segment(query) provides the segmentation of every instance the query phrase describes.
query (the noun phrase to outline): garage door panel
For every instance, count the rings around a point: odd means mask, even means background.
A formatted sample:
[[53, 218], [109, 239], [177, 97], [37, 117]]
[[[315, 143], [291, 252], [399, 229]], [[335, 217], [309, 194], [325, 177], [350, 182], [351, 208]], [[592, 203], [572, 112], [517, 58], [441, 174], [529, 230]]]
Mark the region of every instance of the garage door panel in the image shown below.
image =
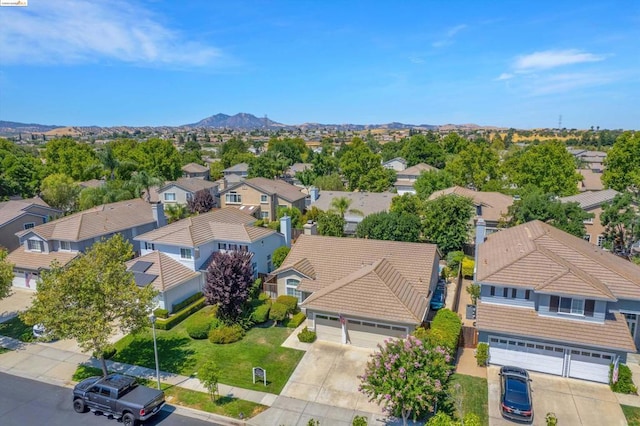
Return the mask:
[[602, 354], [588, 353], [588, 355], [580, 355], [572, 353], [569, 371], [569, 377], [605, 383], [608, 383], [609, 379], [609, 371], [611, 360], [611, 358], [604, 358]]
[[512, 365], [521, 367], [528, 370], [541, 372], [558, 375], [562, 375], [563, 365], [563, 356], [556, 356], [552, 354], [545, 355], [537, 353], [529, 353], [515, 349], [490, 348], [490, 363], [500, 365]]

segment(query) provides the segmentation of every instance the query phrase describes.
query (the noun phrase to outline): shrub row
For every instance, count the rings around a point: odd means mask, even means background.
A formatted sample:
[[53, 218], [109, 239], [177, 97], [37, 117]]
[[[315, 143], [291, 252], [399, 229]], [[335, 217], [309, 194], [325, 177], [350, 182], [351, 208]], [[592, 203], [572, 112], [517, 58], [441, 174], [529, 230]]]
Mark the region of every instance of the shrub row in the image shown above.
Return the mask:
[[287, 318], [288, 312], [288, 307], [282, 303], [276, 302], [271, 305], [269, 313], [269, 319], [277, 322], [282, 321]]
[[264, 304], [257, 306], [251, 315], [251, 319], [256, 323], [260, 324], [265, 322], [268, 320], [270, 311], [271, 305], [270, 303], [264, 303]]
[[296, 328], [305, 321], [306, 317], [306, 315], [302, 312], [300, 312], [296, 314], [291, 318], [290, 318], [286, 325], [287, 327], [292, 328]]
[[276, 302], [285, 305], [287, 309], [287, 314], [291, 314], [297, 312], [298, 306], [298, 298], [294, 296], [284, 295], [282, 295], [277, 297]]
[[460, 334], [462, 327], [462, 322], [456, 313], [448, 309], [440, 309], [435, 316], [431, 324], [427, 337], [427, 341], [434, 346], [441, 346], [448, 350], [450, 355], [454, 356], [456, 353]]
[[154, 310], [153, 313], [157, 318], [161, 318], [165, 319], [168, 318], [169, 315], [169, 311], [165, 309], [159, 308], [158, 308]]
[[212, 343], [221, 344], [226, 344], [235, 342], [240, 340], [244, 335], [244, 329], [238, 324], [228, 326], [224, 326], [217, 328], [211, 330], [209, 334], [209, 339]]
[[204, 296], [201, 292], [199, 292], [195, 294], [182, 301], [172, 305], [172, 312], [175, 313], [180, 310], [181, 310], [186, 307], [197, 301]]
[[612, 382], [613, 370], [614, 366], [611, 363], [609, 374], [610, 386], [613, 391], [618, 393], [629, 394], [637, 394], [638, 389], [633, 383], [632, 378], [632, 374], [630, 368], [625, 364], [619, 364], [618, 369], [618, 381], [615, 383]]
[[316, 334], [314, 331], [310, 331], [307, 327], [304, 327], [298, 334], [298, 338], [300, 342], [309, 343], [313, 343], [316, 339]]
[[193, 313], [199, 310], [204, 307], [206, 303], [206, 299], [201, 296], [201, 298], [177, 312], [171, 316], [167, 319], [158, 319], [156, 322], [156, 327], [161, 330], [168, 330], [172, 328], [179, 323], [188, 317]]

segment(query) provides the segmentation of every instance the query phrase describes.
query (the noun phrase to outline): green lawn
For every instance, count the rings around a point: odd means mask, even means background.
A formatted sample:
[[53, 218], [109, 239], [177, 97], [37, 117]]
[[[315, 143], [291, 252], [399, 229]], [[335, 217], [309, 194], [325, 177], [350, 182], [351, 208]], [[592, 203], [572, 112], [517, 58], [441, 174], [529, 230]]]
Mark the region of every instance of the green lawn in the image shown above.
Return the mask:
[[462, 409], [464, 413], [473, 413], [479, 416], [483, 425], [489, 425], [488, 406], [488, 387], [486, 379], [472, 376], [457, 374], [451, 375], [450, 388], [457, 384], [461, 384], [462, 400]]
[[632, 406], [621, 405], [621, 407], [625, 416], [629, 426], [640, 426], [640, 408]]
[[[182, 323], [168, 331], [156, 330], [160, 368], [163, 371], [176, 373], [187, 376], [193, 375], [204, 361], [210, 359], [214, 360], [221, 371], [220, 382], [229, 385], [279, 394], [305, 352], [279, 346], [294, 330], [286, 327], [257, 327], [250, 329], [241, 341], [225, 345], [214, 344], [206, 340], [191, 340]], [[117, 352], [112, 360], [155, 369], [155, 364], [151, 331], [151, 330], [136, 336], [128, 335], [116, 343]], [[266, 387], [261, 383], [252, 384], [252, 368], [258, 366], [266, 369], [268, 383]]]
[[[229, 397], [220, 397], [214, 402], [208, 394], [178, 387], [169, 384], [161, 383], [161, 388], [165, 393], [166, 401], [173, 405], [179, 405], [238, 419], [243, 418], [253, 417], [269, 407], [253, 402]], [[73, 379], [79, 381], [91, 376], [102, 375], [101, 369], [80, 365], [74, 374]], [[151, 387], [155, 387], [155, 381], [149, 381], [142, 379], [137, 379], [140, 383]]]
[[0, 335], [6, 336], [28, 342], [33, 340], [32, 333], [32, 327], [27, 325], [22, 322], [19, 317], [14, 317], [7, 321], [0, 324]]
[[10, 351], [11, 350], [6, 348], [0, 347], [0, 354], [2, 354]]

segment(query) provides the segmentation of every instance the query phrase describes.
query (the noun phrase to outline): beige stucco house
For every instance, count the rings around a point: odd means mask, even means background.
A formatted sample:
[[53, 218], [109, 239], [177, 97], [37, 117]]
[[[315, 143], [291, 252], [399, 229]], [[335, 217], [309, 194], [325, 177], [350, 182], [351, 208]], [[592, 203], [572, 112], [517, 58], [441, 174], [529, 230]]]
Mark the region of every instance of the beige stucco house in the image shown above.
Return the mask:
[[604, 234], [605, 228], [602, 224], [600, 218], [604, 204], [612, 202], [618, 192], [612, 189], [598, 191], [587, 191], [576, 195], [560, 198], [560, 201], [564, 203], [577, 202], [583, 210], [594, 215], [594, 217], [584, 221], [585, 229], [584, 239], [601, 248], [604, 242]]

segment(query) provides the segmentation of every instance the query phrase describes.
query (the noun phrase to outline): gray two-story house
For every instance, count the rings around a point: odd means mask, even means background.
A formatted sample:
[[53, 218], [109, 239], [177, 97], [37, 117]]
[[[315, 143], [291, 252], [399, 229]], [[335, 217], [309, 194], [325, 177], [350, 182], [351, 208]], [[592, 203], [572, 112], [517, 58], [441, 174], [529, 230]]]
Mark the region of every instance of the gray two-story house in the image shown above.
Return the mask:
[[516, 365], [530, 370], [606, 383], [609, 379], [609, 366], [617, 360], [624, 364], [628, 352], [636, 352], [640, 337], [637, 329], [640, 312], [640, 267], [543, 222], [534, 221], [487, 235], [484, 220], [479, 220], [476, 229], [476, 261], [475, 282], [481, 286], [481, 295], [477, 308], [478, 341], [489, 343], [490, 363], [500, 365]]

